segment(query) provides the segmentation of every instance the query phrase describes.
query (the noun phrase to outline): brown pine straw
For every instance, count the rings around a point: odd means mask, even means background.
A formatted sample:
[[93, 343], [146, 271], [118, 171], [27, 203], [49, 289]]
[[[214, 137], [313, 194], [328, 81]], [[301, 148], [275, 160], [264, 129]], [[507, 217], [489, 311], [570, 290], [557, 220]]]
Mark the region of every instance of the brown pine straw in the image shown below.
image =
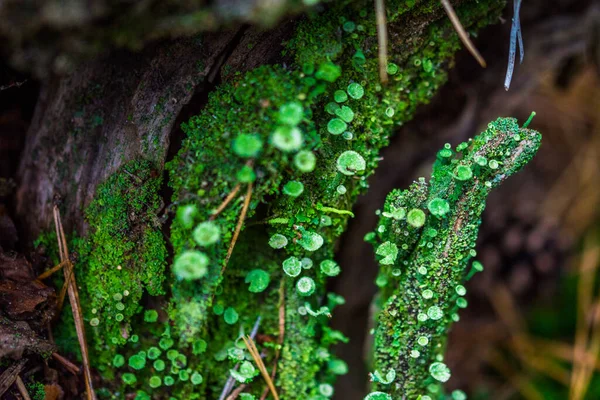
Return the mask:
[[227, 400], [233, 400], [237, 399], [239, 395], [244, 391], [247, 386], [246, 384], [242, 384], [239, 386], [234, 390], [232, 392], [226, 399]]
[[275, 400], [280, 400], [278, 395], [274, 384], [266, 369], [266, 368], [253, 340], [250, 336], [241, 336], [247, 348], [258, 367], [270, 390]]
[[386, 16], [385, 4], [384, 0], [375, 0], [376, 22], [378, 38], [378, 47], [379, 69], [380, 82], [385, 83], [388, 81], [387, 66], [387, 50], [388, 42]]
[[223, 266], [221, 270], [221, 275], [223, 275], [228, 264], [229, 260], [231, 256], [240, 233], [247, 214], [252, 195], [253, 188], [253, 184], [249, 182], [243, 206], [234, 234], [227, 252]]
[[[285, 332], [285, 279], [282, 278], [279, 291], [279, 333], [278, 342], [279, 346], [276, 350], [272, 369], [271, 374], [271, 380], [274, 381], [276, 376], [277, 366], [283, 344]], [[266, 387], [263, 392], [261, 396], [260, 400], [265, 400], [267, 396], [269, 391], [269, 387]]]
[[63, 270], [65, 281], [75, 323], [76, 332], [80, 346], [83, 364], [84, 377], [86, 389], [86, 396], [88, 400], [95, 400], [96, 396], [93, 388], [91, 374], [89, 355], [85, 335], [85, 329], [76, 281], [69, 255], [66, 238], [63, 228], [58, 207], [55, 205], [53, 211], [61, 263], [65, 263]]
[[227, 196], [224, 200], [208, 219], [211, 220], [211, 221], [215, 219], [227, 206], [236, 195], [240, 188], [240, 184], [237, 184]]
[[47, 278], [51, 276], [53, 274], [63, 268], [66, 263], [67, 262], [60, 262], [60, 263], [53, 267], [45, 271], [37, 277], [38, 280], [42, 280]]
[[31, 399], [24, 383], [20, 376], [17, 376], [15, 382], [18, 390], [20, 394], [23, 398], [25, 400], [31, 400]]
[[59, 354], [55, 352], [51, 354], [53, 358], [64, 366], [68, 371], [74, 375], [78, 375], [80, 371], [80, 368], [69, 360]]
[[487, 66], [486, 62], [470, 39], [468, 34], [463, 27], [461, 22], [449, 0], [440, 0], [451, 22], [459, 37], [465, 46], [472, 55], [483, 68]]

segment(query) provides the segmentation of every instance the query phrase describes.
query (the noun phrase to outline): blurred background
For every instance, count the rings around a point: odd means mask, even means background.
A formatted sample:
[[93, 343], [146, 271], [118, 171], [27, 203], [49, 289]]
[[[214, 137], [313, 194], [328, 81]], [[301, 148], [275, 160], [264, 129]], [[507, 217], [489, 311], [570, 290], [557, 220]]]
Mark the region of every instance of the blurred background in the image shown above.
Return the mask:
[[480, 132], [488, 122], [500, 116], [515, 116], [522, 124], [534, 110], [537, 114], [530, 127], [543, 133], [542, 148], [531, 164], [491, 195], [484, 215], [477, 252], [486, 269], [469, 282], [469, 307], [461, 313], [461, 320], [452, 328], [447, 359], [453, 373], [448, 388], [465, 390], [471, 399], [600, 399], [600, 302], [597, 274], [600, 256], [600, 2], [581, 0], [538, 1], [523, 0], [521, 16], [525, 46], [525, 62], [517, 66], [510, 90], [506, 92], [503, 85], [507, 61], [512, 7], [507, 7], [503, 21], [480, 32], [475, 42], [488, 64], [483, 70], [466, 50], [459, 53], [449, 81], [429, 105], [422, 108], [415, 119], [398, 131], [376, 173], [370, 180], [370, 190], [355, 207], [356, 214], [339, 247], [338, 260], [345, 270], [330, 288], [348, 301], [334, 313], [333, 326], [350, 336], [350, 342], [337, 348], [339, 355], [348, 362], [350, 373], [341, 378], [336, 388], [337, 399], [362, 399], [366, 392], [369, 369], [364, 356], [372, 338], [364, 328], [370, 324], [370, 302], [376, 291], [374, 281], [377, 269], [370, 246], [363, 241], [363, 236], [375, 227], [377, 219], [375, 213], [391, 189], [407, 187], [415, 178], [428, 175], [437, 150], [447, 143], [455, 145]]
[[[349, 374], [340, 379], [336, 389], [337, 400], [361, 400], [367, 391], [369, 370], [364, 356], [371, 340], [368, 332], [370, 303], [376, 291], [374, 283], [377, 268], [370, 247], [362, 239], [376, 225], [375, 211], [384, 204], [385, 195], [392, 189], [407, 187], [416, 177], [427, 176], [437, 150], [445, 143], [457, 144], [481, 131], [488, 122], [500, 116], [515, 116], [523, 123], [533, 110], [538, 112], [530, 127], [543, 132], [543, 146], [534, 161], [492, 195], [484, 214], [477, 254], [486, 269], [469, 282], [469, 306], [452, 329], [447, 359], [453, 373], [448, 387], [467, 391], [469, 399], [600, 399], [600, 295], [597, 277], [600, 255], [600, 2], [591, 0], [523, 0], [521, 17], [525, 46], [525, 62], [517, 67], [509, 92], [504, 89], [512, 6], [508, 7], [503, 21], [480, 32], [475, 42], [489, 65], [483, 70], [465, 50], [458, 55], [448, 83], [429, 105], [423, 107], [415, 119], [398, 131], [376, 173], [371, 179], [369, 193], [361, 198], [354, 211], [356, 215], [339, 245], [337, 260], [345, 270], [331, 285], [331, 290], [346, 297], [346, 304], [335, 311], [333, 325], [352, 339], [336, 350], [349, 366]], [[39, 92], [39, 83], [0, 64], [0, 246], [16, 237], [4, 206], [10, 207], [13, 177]]]

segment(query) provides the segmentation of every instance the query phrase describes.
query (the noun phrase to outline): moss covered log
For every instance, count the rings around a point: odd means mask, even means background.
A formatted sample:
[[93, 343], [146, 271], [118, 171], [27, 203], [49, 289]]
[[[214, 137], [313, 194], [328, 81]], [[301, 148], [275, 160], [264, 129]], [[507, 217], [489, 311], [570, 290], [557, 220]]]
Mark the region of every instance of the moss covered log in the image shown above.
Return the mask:
[[367, 239], [373, 242], [381, 270], [376, 282], [381, 289], [378, 304], [379, 310], [375, 334], [375, 386], [383, 394], [372, 399], [427, 399], [440, 398], [443, 383], [450, 379], [450, 371], [444, 363], [447, 335], [452, 323], [459, 320], [458, 310], [467, 306], [465, 284], [474, 273], [482, 269], [481, 263], [472, 260], [476, 257], [475, 245], [486, 199], [491, 190], [528, 163], [535, 154], [542, 139], [536, 131], [520, 128], [515, 119], [502, 118], [490, 124], [485, 132], [453, 149], [449, 144], [438, 152], [430, 181], [418, 180], [406, 190], [395, 190], [389, 194], [375, 232], [368, 234]]
[[[259, 399], [265, 385], [241, 339], [260, 320], [258, 345], [269, 371], [276, 365], [275, 383], [282, 399], [323, 399], [331, 396], [336, 375], [346, 372], [345, 364], [329, 353], [331, 345], [347, 338], [327, 326], [327, 316], [344, 299], [325, 292], [326, 280], [342, 270], [333, 260], [336, 241], [344, 230], [357, 196], [368, 188], [367, 177], [372, 174], [393, 130], [411, 118], [419, 104], [427, 102], [443, 82], [459, 42], [438, 1], [394, 1], [387, 3], [389, 37], [388, 84], [379, 82], [375, 16], [370, 1], [333, 4], [327, 12], [304, 19], [286, 46], [283, 65], [264, 66], [239, 75], [210, 94], [206, 107], [183, 127], [187, 136], [179, 153], [168, 165], [169, 183], [174, 193], [169, 208], [174, 213], [169, 237], [174, 250], [171, 273], [160, 275], [164, 253], [161, 243], [151, 250], [144, 245], [145, 238], [160, 241], [153, 216], [158, 210], [153, 186], [143, 189], [154, 175], [124, 166], [97, 194], [88, 216], [91, 234], [82, 248], [86, 261], [78, 266], [88, 297], [94, 297], [96, 286], [104, 287], [106, 276], [124, 279], [111, 297], [102, 296], [103, 306], [86, 307], [86, 318], [96, 331], [95, 366], [109, 380], [100, 393], [106, 397], [121, 397], [125, 393], [137, 392], [137, 398], [164, 398], [166, 392], [176, 399], [218, 399], [229, 377], [247, 385], [246, 393]], [[148, 294], [157, 295], [164, 279], [171, 299], [149, 298], [152, 308], [125, 315], [114, 308], [130, 283], [145, 287]], [[465, 24], [474, 30], [497, 17], [503, 3], [495, 0], [464, 2], [457, 10]], [[113, 203], [129, 213], [127, 219], [112, 219]], [[147, 200], [143, 207], [128, 195], [139, 189]], [[116, 258], [102, 250], [112, 246], [125, 252]], [[122, 258], [121, 275], [112, 269]], [[98, 309], [109, 310], [99, 318]]]

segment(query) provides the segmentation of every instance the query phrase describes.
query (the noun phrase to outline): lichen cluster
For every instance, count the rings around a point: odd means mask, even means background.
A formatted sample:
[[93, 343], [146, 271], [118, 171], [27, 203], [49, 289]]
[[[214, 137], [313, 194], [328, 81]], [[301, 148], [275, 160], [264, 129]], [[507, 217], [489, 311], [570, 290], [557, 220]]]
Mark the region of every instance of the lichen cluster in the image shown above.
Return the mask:
[[[333, 260], [335, 243], [346, 227], [355, 198], [368, 187], [367, 178], [377, 166], [380, 151], [395, 128], [409, 120], [418, 105], [427, 101], [446, 78], [445, 70], [459, 42], [437, 1], [395, 1], [387, 3], [390, 34], [389, 81], [385, 86], [379, 82], [375, 16], [370, 2], [334, 3], [328, 11], [302, 21], [286, 47], [285, 56], [293, 61], [287, 65], [263, 66], [236, 77], [212, 93], [204, 110], [183, 126], [187, 136], [177, 157], [167, 165], [174, 218], [169, 233], [174, 252], [171, 274], [162, 274], [166, 252], [155, 219], [158, 208], [156, 193], [158, 178], [152, 178], [150, 165], [137, 162], [132, 170], [125, 167], [100, 188], [87, 214], [91, 235], [82, 251], [84, 265], [78, 267], [92, 302], [85, 307], [87, 321], [93, 326], [96, 364], [107, 378], [116, 377], [103, 391], [108, 397], [136, 391], [140, 400], [163, 390], [174, 398], [189, 399], [217, 398], [230, 375], [238, 382], [248, 384], [246, 397], [262, 394], [264, 384], [240, 336], [249, 333], [260, 316], [260, 345], [268, 370], [277, 365], [275, 383], [282, 399], [325, 399], [332, 396], [335, 376], [346, 372], [346, 365], [329, 353], [330, 346], [347, 338], [327, 326], [327, 317], [344, 299], [325, 291], [327, 279], [340, 273], [342, 268]], [[481, 27], [498, 13], [502, 2], [485, 0], [466, 3], [458, 10], [465, 24]], [[151, 295], [160, 294], [163, 286], [171, 289], [169, 302], [143, 313], [139, 302], [145, 289]], [[415, 225], [429, 223], [426, 213], [409, 210], [406, 217]], [[384, 263], [395, 259], [393, 248], [382, 248]], [[243, 229], [232, 247], [242, 213], [246, 212]], [[436, 214], [444, 214], [445, 204], [433, 203]]]
[[367, 235], [367, 239], [373, 243], [381, 268], [377, 283], [381, 290], [375, 337], [375, 363], [376, 375], [391, 374], [394, 378], [387, 381], [380, 378], [373, 381], [381, 394], [371, 399], [402, 398], [419, 398], [423, 400], [438, 398], [442, 390], [442, 384], [450, 378], [450, 371], [444, 363], [447, 333], [452, 323], [459, 320], [458, 310], [467, 307], [465, 282], [483, 266], [477, 261], [470, 262], [476, 255], [475, 244], [486, 198], [492, 189], [524, 166], [535, 154], [542, 138], [536, 131], [520, 128], [515, 119], [501, 118], [489, 125], [485, 132], [471, 140], [460, 144], [454, 149], [448, 144], [438, 152], [430, 182], [420, 179], [405, 190], [395, 190], [389, 194], [376, 231]]

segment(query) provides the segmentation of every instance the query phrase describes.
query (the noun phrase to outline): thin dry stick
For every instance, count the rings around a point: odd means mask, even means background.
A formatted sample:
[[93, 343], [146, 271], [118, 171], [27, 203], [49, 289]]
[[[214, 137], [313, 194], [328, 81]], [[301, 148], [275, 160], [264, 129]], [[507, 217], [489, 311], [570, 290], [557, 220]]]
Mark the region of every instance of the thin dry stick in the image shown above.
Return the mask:
[[66, 263], [65, 262], [61, 262], [55, 266], [45, 271], [37, 277], [38, 280], [42, 280], [47, 278], [49, 277], [56, 272], [63, 268]]
[[221, 271], [221, 275], [223, 275], [233, 251], [242, 227], [246, 217], [252, 195], [253, 188], [252, 183], [249, 182], [246, 195], [243, 206], [232, 240], [228, 249], [224, 263]]
[[241, 385], [236, 388], [236, 389], [232, 391], [231, 395], [230, 395], [225, 399], [228, 400], [233, 400], [237, 399], [240, 394], [247, 386], [246, 384], [241, 384]]
[[214, 220], [227, 206], [235, 196], [239, 190], [240, 188], [240, 184], [237, 184], [224, 200], [220, 205], [213, 213], [209, 218], [209, 220]]
[[577, 317], [574, 352], [574, 363], [569, 392], [569, 399], [574, 400], [579, 400], [583, 398], [583, 386], [585, 379], [586, 364], [585, 359], [580, 357], [586, 350], [588, 346], [588, 327], [587, 320], [592, 302], [594, 278], [599, 255], [597, 247], [595, 245], [595, 238], [592, 234], [588, 234], [585, 239], [584, 249], [596, 248], [596, 251], [584, 251], [579, 267], [580, 275], [578, 284], [577, 303]]
[[376, 20], [378, 39], [378, 46], [379, 68], [380, 81], [385, 84], [388, 80], [387, 67], [387, 48], [388, 42], [386, 18], [386, 14], [384, 0], [375, 0]]
[[[279, 291], [279, 333], [278, 342], [279, 346], [276, 350], [272, 369], [271, 374], [271, 378], [274, 382], [276, 376], [278, 360], [280, 355], [284, 339], [285, 331], [285, 279], [282, 278]], [[265, 400], [267, 396], [269, 391], [269, 387], [266, 387], [263, 392], [261, 396], [260, 400]]]
[[460, 21], [449, 0], [440, 0], [449, 18], [461, 40], [465, 46], [468, 50], [483, 68], [487, 67], [486, 62], [470, 39], [468, 34], [465, 30]]
[[253, 339], [248, 336], [247, 337], [241, 336], [245, 344], [258, 367], [270, 390], [275, 400], [280, 400], [276, 390], [273, 382], [267, 371], [263, 361], [254, 343]]
[[70, 261], [66, 238], [63, 228], [58, 208], [55, 204], [53, 211], [61, 261], [66, 263], [63, 271], [65, 278], [65, 283], [68, 284], [68, 293], [74, 319], [76, 331], [80, 346], [83, 364], [84, 377], [85, 381], [87, 398], [89, 400], [95, 400], [96, 396], [93, 388], [91, 374], [89, 355], [85, 335], [85, 330], [82, 313], [75, 276], [73, 272], [73, 267]]
[[[600, 306], [596, 305], [595, 309], [596, 311], [593, 320], [592, 330], [589, 348], [589, 352], [594, 358], [594, 363], [596, 362], [598, 354], [600, 350]], [[594, 369], [593, 366], [587, 363], [583, 363], [580, 381], [579, 382], [578, 393], [581, 393], [579, 398], [583, 399], [584, 398], [590, 383]]]
[[24, 399], [25, 400], [31, 400], [31, 398], [29, 395], [25, 385], [23, 381], [20, 376], [17, 376], [15, 382], [19, 392]]
[[[575, 347], [567, 343], [537, 338], [532, 338], [536, 353], [545, 353], [560, 360], [573, 363], [575, 356]], [[586, 365], [600, 371], [600, 363], [593, 354], [588, 351], [583, 354], [579, 354], [578, 357], [584, 359]]]
[[74, 375], [78, 375], [80, 371], [80, 368], [69, 360], [59, 354], [55, 352], [56, 353], [52, 353], [52, 357], [57, 361], [63, 365], [66, 369]]

